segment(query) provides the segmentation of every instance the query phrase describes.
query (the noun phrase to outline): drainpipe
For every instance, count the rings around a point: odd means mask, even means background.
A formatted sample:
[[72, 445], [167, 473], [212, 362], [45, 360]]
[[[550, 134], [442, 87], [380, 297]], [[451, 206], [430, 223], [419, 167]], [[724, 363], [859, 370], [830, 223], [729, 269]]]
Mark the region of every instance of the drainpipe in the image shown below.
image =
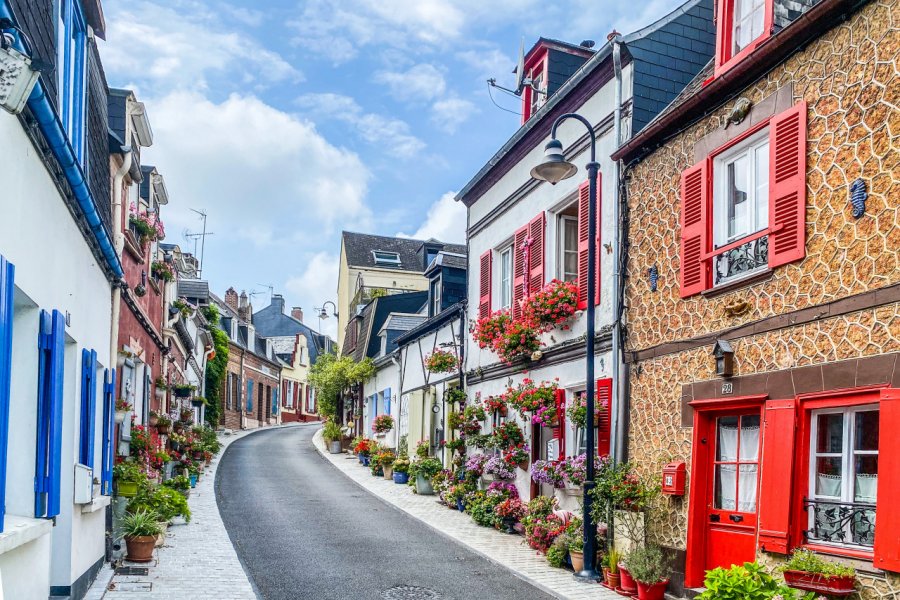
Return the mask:
[[[121, 256], [124, 244], [124, 236], [121, 230], [122, 208], [122, 198], [121, 189], [125, 174], [129, 171], [132, 163], [133, 153], [130, 146], [125, 146], [123, 156], [123, 164], [114, 175], [113, 192], [113, 213], [114, 247], [117, 256]], [[110, 361], [114, 360], [117, 354], [121, 299], [121, 285], [114, 285], [112, 292], [112, 317], [111, 322]]]
[[[124, 274], [119, 257], [116, 253], [108, 231], [97, 211], [97, 203], [90, 191], [83, 170], [76, 157], [74, 151], [42, 83], [39, 79], [32, 91], [27, 104], [32, 113], [54, 156], [57, 160], [88, 225], [98, 245], [108, 271], [114, 280], [122, 279]], [[0, 0], [0, 18], [6, 18], [18, 25], [6, 1]], [[31, 56], [16, 32], [13, 45], [19, 52]]]
[[[613, 221], [614, 225], [613, 260], [614, 260], [612, 309], [613, 315], [612, 350], [613, 376], [612, 381], [613, 406], [611, 410], [613, 441], [611, 451], [614, 462], [622, 462], [625, 454], [625, 398], [622, 385], [623, 373], [621, 355], [621, 255], [621, 225], [619, 189], [620, 181], [620, 167], [617, 160], [613, 170], [613, 187], [616, 201], [613, 206]], [[616, 148], [621, 143], [622, 117], [622, 73], [621, 54], [622, 36], [617, 34], [611, 39], [613, 63], [615, 75], [614, 137]]]

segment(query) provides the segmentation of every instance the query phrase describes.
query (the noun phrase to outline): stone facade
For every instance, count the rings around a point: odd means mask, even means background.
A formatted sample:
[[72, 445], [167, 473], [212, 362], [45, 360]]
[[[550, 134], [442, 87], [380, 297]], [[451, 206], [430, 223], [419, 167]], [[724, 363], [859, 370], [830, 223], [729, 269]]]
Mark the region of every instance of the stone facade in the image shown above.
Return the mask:
[[[692, 443], [691, 415], [682, 394], [685, 384], [717, 380], [711, 350], [717, 337], [729, 338], [734, 349], [735, 377], [773, 372], [900, 352], [900, 305], [896, 287], [900, 282], [900, 208], [897, 201], [900, 189], [900, 88], [900, 4], [880, 0], [866, 5], [841, 25], [829, 31], [737, 95], [759, 105], [774, 94], [790, 94], [790, 104], [807, 101], [807, 165], [806, 258], [777, 268], [761, 280], [730, 291], [679, 298], [680, 173], [696, 163], [705, 138], [722, 128], [735, 101], [731, 101], [671, 139], [631, 169], [628, 196], [630, 252], [626, 282], [627, 356], [631, 356], [629, 456], [641, 473], [657, 477], [665, 463], [684, 460], [690, 474]], [[690, 497], [662, 497], [654, 509], [650, 534], [659, 544], [685, 551]], [[861, 598], [895, 598], [900, 591], [900, 576], [889, 573], [872, 577], [860, 573]], [[864, 179], [869, 194], [864, 216], [852, 217], [848, 187], [856, 178]], [[659, 270], [658, 291], [652, 293], [646, 274], [654, 264]], [[885, 381], [900, 387], [900, 373], [885, 373]], [[821, 306], [820, 313], [811, 319], [797, 311]], [[777, 556], [759, 555], [764, 562], [777, 562]], [[836, 384], [830, 389], [857, 386], [855, 382]], [[843, 300], [841, 311], [832, 308]]]

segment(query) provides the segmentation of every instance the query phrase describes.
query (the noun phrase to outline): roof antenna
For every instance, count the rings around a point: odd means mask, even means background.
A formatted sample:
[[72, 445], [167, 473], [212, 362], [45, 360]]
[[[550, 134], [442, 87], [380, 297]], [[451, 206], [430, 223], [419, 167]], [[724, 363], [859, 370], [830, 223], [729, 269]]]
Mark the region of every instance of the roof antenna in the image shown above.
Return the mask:
[[491, 78], [487, 80], [488, 84], [492, 87], [499, 89], [503, 91], [520, 97], [526, 85], [530, 87], [531, 85], [531, 81], [524, 78], [524, 39], [523, 37], [520, 43], [520, 48], [517, 65], [515, 70], [516, 76], [516, 82], [515, 89], [511, 89], [501, 86], [496, 83], [496, 78]]

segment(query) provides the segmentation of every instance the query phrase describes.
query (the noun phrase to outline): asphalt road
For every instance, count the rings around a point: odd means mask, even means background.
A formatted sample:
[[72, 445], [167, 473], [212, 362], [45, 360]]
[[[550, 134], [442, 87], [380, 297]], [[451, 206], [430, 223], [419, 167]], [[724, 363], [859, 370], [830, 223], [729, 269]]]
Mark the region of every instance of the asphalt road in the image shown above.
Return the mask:
[[228, 533], [260, 596], [265, 600], [296, 599], [335, 600], [381, 599], [398, 600], [458, 599], [501, 600], [546, 599], [550, 596], [442, 535], [373, 496], [348, 479], [317, 453], [311, 441], [317, 425], [304, 425], [256, 433], [230, 444], [222, 458], [215, 481], [218, 505]]

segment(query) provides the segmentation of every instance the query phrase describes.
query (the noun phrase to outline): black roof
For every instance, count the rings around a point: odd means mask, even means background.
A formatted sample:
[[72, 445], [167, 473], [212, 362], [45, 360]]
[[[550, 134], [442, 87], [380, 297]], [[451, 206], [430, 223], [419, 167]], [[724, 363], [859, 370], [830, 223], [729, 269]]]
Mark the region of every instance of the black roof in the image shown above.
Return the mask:
[[378, 297], [367, 304], [359, 315], [350, 320], [347, 327], [358, 326], [359, 330], [355, 347], [350, 345], [351, 335], [345, 335], [342, 354], [352, 356], [355, 361], [360, 361], [367, 357], [374, 357], [380, 352], [380, 341], [377, 334], [391, 313], [418, 313], [423, 309], [428, 300], [428, 291], [415, 291]]
[[[342, 242], [349, 266], [364, 267], [393, 268], [398, 270], [424, 272], [424, 266], [419, 252], [424, 244], [433, 245], [439, 250], [461, 253], [465, 253], [466, 249], [464, 245], [444, 243], [436, 240], [423, 240], [384, 236], [344, 231], [342, 235]], [[375, 251], [395, 252], [399, 255], [400, 265], [394, 265], [376, 264], [373, 253]]]
[[311, 365], [315, 363], [320, 353], [328, 353], [329, 347], [326, 335], [317, 332], [310, 327], [285, 312], [285, 302], [283, 296], [277, 294], [272, 297], [270, 305], [258, 311], [251, 316], [258, 335], [264, 337], [274, 337], [293, 336], [303, 333], [309, 342], [308, 347]]
[[439, 313], [418, 326], [408, 331], [397, 337], [396, 342], [398, 346], [407, 344], [427, 334], [440, 328], [450, 321], [455, 317], [460, 316], [464, 310], [465, 302], [459, 302], [448, 307]]

